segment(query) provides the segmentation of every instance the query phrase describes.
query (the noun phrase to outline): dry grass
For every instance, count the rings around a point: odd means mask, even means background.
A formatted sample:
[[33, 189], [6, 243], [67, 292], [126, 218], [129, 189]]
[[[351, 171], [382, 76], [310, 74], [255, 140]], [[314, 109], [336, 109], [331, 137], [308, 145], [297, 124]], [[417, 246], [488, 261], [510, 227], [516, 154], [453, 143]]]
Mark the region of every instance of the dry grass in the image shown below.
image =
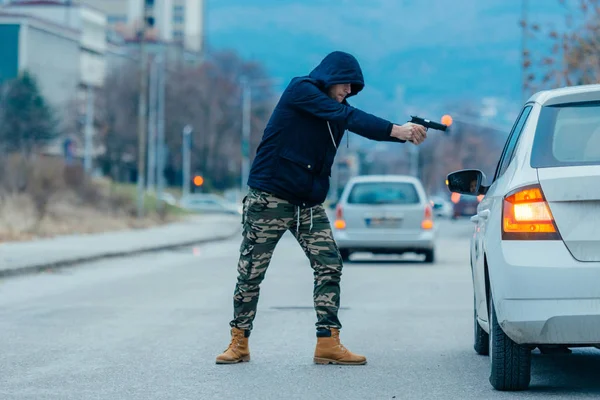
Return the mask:
[[45, 215], [41, 220], [37, 219], [35, 206], [30, 197], [24, 194], [7, 195], [0, 204], [0, 242], [31, 240], [37, 238], [52, 237], [57, 235], [82, 234], [142, 228], [154, 226], [177, 220], [177, 217], [172, 216], [162, 219], [156, 215], [146, 217], [140, 220], [136, 217], [123, 212], [110, 212], [87, 205], [81, 205], [71, 199], [64, 198], [51, 200]]
[[[151, 227], [179, 219], [182, 213], [172, 207], [166, 208], [167, 212], [161, 215], [151, 210], [145, 210], [146, 218], [140, 219], [136, 218], [135, 190], [123, 190], [123, 185], [114, 185], [104, 180], [91, 181], [84, 176], [79, 169], [65, 167], [60, 160], [50, 159], [38, 159], [33, 162], [28, 162], [25, 169], [22, 163], [4, 163], [4, 172], [13, 176], [19, 176], [19, 187], [6, 180], [4, 185], [0, 185], [0, 241], [20, 241], [59, 235], [92, 233]], [[17, 171], [11, 165], [20, 165]]]

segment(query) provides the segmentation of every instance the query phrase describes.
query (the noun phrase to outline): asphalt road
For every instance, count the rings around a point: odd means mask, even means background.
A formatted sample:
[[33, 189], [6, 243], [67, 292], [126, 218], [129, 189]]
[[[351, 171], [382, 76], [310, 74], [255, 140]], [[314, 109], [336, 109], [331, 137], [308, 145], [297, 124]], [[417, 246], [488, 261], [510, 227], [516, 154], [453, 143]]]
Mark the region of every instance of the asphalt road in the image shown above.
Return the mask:
[[472, 348], [472, 293], [468, 260], [468, 239], [471, 228], [469, 221], [442, 222], [437, 264], [428, 266], [411, 260], [362, 258], [345, 266], [342, 282], [342, 340], [347, 347], [368, 357], [367, 366], [321, 366], [312, 364], [315, 316], [312, 307], [312, 272], [301, 250], [290, 235], [285, 236], [276, 251], [262, 289], [259, 310], [251, 340], [252, 362], [235, 365], [215, 365], [214, 359], [229, 343], [229, 322], [239, 239], [195, 248], [103, 262], [0, 281], [0, 399], [112, 399], [318, 399], [461, 399], [596, 398], [600, 393], [600, 350], [577, 350], [569, 356], [534, 356], [532, 387], [527, 393], [495, 393], [488, 382], [488, 358], [476, 355]]

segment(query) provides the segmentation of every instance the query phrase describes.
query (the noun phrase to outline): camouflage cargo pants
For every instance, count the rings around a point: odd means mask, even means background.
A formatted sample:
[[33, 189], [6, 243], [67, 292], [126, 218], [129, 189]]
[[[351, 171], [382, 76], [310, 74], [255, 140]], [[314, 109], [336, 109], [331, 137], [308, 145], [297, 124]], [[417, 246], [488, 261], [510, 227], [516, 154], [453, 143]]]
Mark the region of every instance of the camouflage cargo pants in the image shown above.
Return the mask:
[[337, 246], [333, 238], [331, 227], [324, 208], [321, 205], [306, 209], [301, 209], [281, 199], [251, 188], [244, 202], [243, 234], [238, 265], [238, 277], [234, 293], [234, 317], [229, 326], [246, 330], [248, 336], [253, 327], [253, 321], [256, 315], [259, 297], [260, 285], [264, 278], [276, 245], [287, 230], [293, 234], [307, 256], [314, 271], [314, 287], [313, 298], [317, 319], [316, 328], [341, 328], [338, 313], [340, 298], [340, 280], [342, 272], [342, 260]]

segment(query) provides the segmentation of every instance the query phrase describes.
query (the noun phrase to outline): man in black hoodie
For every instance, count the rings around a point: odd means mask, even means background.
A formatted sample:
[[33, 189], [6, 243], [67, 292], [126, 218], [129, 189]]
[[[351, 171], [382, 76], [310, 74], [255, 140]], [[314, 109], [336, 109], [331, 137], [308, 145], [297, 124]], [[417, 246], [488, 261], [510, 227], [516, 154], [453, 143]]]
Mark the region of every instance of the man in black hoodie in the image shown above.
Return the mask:
[[216, 360], [220, 365], [250, 360], [248, 341], [257, 309], [259, 286], [264, 277], [276, 245], [286, 231], [291, 231], [306, 254], [314, 271], [314, 303], [317, 319], [317, 342], [313, 362], [321, 364], [366, 364], [366, 357], [349, 352], [339, 340], [340, 323], [338, 316], [342, 262], [323, 204], [329, 190], [329, 180], [335, 155], [346, 129], [372, 140], [420, 144], [426, 137], [425, 127], [410, 123], [398, 125], [350, 106], [346, 99], [359, 93], [364, 87], [364, 80], [358, 61], [350, 54], [337, 51], [326, 56], [308, 76], [294, 78], [283, 93], [266, 128], [251, 169], [248, 182], [249, 192], [243, 202], [243, 237], [238, 265], [238, 277], [234, 293], [234, 317], [231, 323], [231, 344]]

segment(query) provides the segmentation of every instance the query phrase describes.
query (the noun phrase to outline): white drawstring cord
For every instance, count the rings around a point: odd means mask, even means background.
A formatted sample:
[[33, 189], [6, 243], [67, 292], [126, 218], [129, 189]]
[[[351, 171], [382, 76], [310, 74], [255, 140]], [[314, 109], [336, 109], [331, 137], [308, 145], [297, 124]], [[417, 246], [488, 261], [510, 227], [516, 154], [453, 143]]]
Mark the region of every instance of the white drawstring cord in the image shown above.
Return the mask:
[[329, 121], [327, 121], [328, 129], [329, 127], [330, 136], [332, 140], [333, 144], [337, 151], [337, 146], [331, 129]]
[[[299, 233], [299, 229], [300, 225], [301, 222], [300, 217], [301, 210], [299, 206], [297, 206], [297, 222], [296, 233]], [[310, 222], [309, 233], [313, 232], [312, 231], [313, 225], [313, 207], [310, 207]]]

